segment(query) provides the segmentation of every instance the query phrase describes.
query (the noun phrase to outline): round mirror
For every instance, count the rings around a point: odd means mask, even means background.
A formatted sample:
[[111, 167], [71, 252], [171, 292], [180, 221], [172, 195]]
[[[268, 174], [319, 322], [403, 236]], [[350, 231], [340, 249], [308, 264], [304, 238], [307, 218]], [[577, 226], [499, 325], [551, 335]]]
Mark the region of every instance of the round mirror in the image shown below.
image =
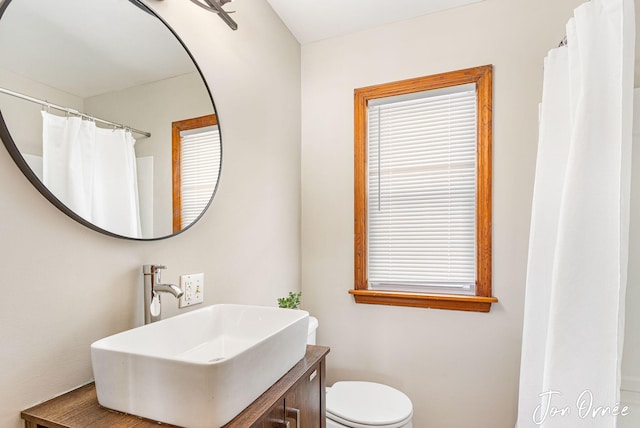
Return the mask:
[[188, 228], [201, 217], [215, 194], [221, 166], [221, 138], [215, 109], [208, 87], [190, 53], [168, 25], [138, 0], [5, 0], [0, 6], [0, 136], [17, 165], [38, 190], [59, 209], [86, 226], [108, 235], [139, 240], [153, 240], [169, 237]]

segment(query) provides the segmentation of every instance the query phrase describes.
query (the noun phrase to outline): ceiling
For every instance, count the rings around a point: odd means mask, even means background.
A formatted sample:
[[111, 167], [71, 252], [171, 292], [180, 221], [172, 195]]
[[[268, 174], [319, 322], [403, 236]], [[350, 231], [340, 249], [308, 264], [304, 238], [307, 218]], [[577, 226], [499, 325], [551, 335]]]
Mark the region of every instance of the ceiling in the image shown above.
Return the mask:
[[152, 15], [144, 12], [127, 0], [96, 1], [76, 0], [43, 1], [39, 0], [11, 1], [2, 17], [0, 29], [0, 67], [15, 74], [83, 98], [123, 89], [196, 71], [193, 63], [183, 47], [163, 23]]
[[[0, 29], [0, 68], [84, 98], [194, 71], [193, 63], [173, 35], [160, 21], [132, 5], [129, 0], [94, 1], [78, 0], [21, 0], [12, 2], [2, 18]], [[477, 2], [481, 0], [267, 0], [301, 44], [399, 21], [442, 10]]]
[[355, 32], [435, 12], [479, 2], [484, 0], [320, 0], [267, 0], [289, 29], [301, 44], [305, 44], [323, 39]]

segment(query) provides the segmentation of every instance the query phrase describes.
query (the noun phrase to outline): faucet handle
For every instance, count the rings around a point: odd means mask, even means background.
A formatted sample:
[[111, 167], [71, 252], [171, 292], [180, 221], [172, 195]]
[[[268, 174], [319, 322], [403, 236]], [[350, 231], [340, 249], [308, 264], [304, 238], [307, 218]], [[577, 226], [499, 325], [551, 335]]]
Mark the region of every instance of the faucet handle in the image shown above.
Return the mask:
[[166, 266], [160, 265], [146, 264], [144, 265], [143, 266], [143, 274], [148, 275], [153, 275], [158, 274], [160, 270], [165, 269], [166, 269]]
[[166, 266], [160, 265], [152, 265], [151, 268], [151, 272], [153, 276], [155, 285], [156, 284], [160, 284], [162, 282], [161, 277], [161, 270], [166, 269]]

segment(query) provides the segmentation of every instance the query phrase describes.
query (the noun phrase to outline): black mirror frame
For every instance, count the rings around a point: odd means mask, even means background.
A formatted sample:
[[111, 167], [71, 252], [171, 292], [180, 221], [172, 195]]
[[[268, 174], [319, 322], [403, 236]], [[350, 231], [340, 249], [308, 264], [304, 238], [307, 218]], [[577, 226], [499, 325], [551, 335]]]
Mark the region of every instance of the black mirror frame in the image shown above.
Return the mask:
[[[218, 119], [218, 127], [220, 134], [220, 158], [219, 171], [216, 184], [208, 203], [197, 218], [190, 224], [177, 232], [162, 236], [150, 238], [138, 238], [120, 235], [101, 228], [86, 220], [69, 208], [54, 195], [40, 180], [28, 165], [14, 141], [8, 129], [0, 109], [0, 138], [12, 158], [18, 167], [35, 188], [50, 202], [58, 209], [77, 222], [99, 233], [112, 237], [135, 241], [154, 241], [166, 239], [180, 234], [187, 230], [199, 221], [211, 205], [218, 189], [222, 170], [223, 148], [223, 141], [219, 116], [208, 84], [199, 66], [190, 51], [182, 40], [164, 19], [143, 3], [137, 0], [128, 0], [135, 6], [158, 19], [173, 35], [184, 49], [198, 72], [203, 82], [215, 114]], [[0, 5], [0, 24], [8, 6], [13, 0], [4, 0]]]

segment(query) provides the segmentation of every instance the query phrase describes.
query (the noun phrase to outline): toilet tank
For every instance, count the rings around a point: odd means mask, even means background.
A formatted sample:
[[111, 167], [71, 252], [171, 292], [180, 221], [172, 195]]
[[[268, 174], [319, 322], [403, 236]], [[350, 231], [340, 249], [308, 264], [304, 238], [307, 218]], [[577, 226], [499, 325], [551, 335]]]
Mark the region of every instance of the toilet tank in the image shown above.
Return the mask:
[[307, 344], [311, 345], [315, 345], [316, 343], [316, 331], [318, 327], [318, 319], [312, 316], [309, 316], [308, 333]]

